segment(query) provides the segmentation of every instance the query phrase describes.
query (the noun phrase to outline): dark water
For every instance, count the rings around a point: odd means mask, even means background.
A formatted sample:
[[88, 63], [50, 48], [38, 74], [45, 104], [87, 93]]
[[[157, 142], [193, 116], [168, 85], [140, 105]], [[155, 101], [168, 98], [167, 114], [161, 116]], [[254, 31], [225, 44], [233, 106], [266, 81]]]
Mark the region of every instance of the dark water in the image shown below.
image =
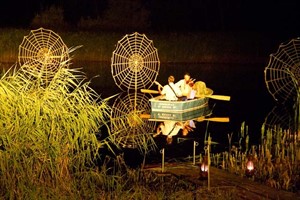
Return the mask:
[[[185, 72], [189, 72], [194, 79], [204, 81], [208, 87], [214, 90], [214, 94], [225, 95], [231, 96], [231, 102], [210, 99], [210, 105], [214, 106], [212, 116], [219, 117], [230, 117], [230, 123], [216, 123], [210, 122], [207, 126], [207, 122], [198, 123], [197, 133], [193, 133], [192, 137], [204, 137], [205, 131], [210, 133], [214, 141], [221, 142], [220, 146], [228, 144], [227, 134], [233, 133], [233, 139], [239, 140], [238, 135], [242, 122], [245, 122], [249, 129], [250, 143], [255, 144], [260, 143], [259, 139], [261, 134], [260, 129], [267, 115], [271, 111], [275, 104], [273, 99], [267, 90], [264, 80], [264, 73], [265, 63], [247, 64], [202, 64], [180, 63], [161, 63], [160, 70], [156, 80], [162, 84], [166, 84], [168, 76], [172, 74], [178, 80], [182, 78]], [[111, 74], [111, 70], [110, 63], [106, 63], [88, 62], [90, 63], [75, 62], [74, 66], [83, 68], [89, 78], [99, 75], [92, 79], [92, 86], [98, 93], [102, 94], [102, 97], [107, 97], [121, 91], [115, 84]], [[153, 89], [157, 89], [153, 85]]]

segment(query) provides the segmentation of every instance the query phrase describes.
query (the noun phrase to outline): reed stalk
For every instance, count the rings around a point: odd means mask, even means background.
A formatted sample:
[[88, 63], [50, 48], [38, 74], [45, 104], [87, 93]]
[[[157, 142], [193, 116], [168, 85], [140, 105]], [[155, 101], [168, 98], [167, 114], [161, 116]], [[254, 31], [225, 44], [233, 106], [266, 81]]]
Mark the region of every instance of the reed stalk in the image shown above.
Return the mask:
[[[232, 150], [222, 153], [222, 157], [218, 163], [216, 159], [213, 165], [217, 166], [221, 165], [224, 169], [229, 171], [229, 172], [245, 176], [246, 165], [247, 161], [247, 157], [250, 153], [252, 156], [255, 168], [253, 179], [260, 182], [263, 182], [273, 187], [290, 191], [295, 191], [300, 190], [299, 185], [300, 179], [299, 175], [300, 171], [300, 156], [299, 133], [293, 133], [289, 130], [283, 130], [278, 126], [272, 129], [265, 130], [265, 125], [262, 126], [261, 135], [262, 144], [259, 145], [257, 150], [253, 145], [250, 152], [247, 147], [249, 139], [249, 135], [245, 133], [245, 124], [242, 124], [240, 136], [246, 136], [245, 145], [246, 147], [244, 152], [241, 148], [230, 149]], [[243, 145], [241, 142], [241, 138], [238, 138], [239, 145]], [[229, 137], [229, 144], [231, 144], [231, 136]]]

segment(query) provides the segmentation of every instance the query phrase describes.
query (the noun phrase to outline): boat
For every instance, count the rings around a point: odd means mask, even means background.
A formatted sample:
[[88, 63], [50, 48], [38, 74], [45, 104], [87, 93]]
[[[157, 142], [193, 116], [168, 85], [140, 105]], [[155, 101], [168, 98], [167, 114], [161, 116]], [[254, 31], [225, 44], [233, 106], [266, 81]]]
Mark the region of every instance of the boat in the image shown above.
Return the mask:
[[171, 101], [165, 100], [165, 96], [161, 95], [150, 99], [149, 100], [151, 104], [151, 114], [149, 120], [154, 121], [168, 121], [166, 120], [175, 121], [185, 121], [199, 118], [200, 117], [210, 115], [211, 111], [208, 105], [209, 96], [213, 94], [213, 90], [206, 88], [205, 94], [196, 97], [192, 99], [190, 99]]

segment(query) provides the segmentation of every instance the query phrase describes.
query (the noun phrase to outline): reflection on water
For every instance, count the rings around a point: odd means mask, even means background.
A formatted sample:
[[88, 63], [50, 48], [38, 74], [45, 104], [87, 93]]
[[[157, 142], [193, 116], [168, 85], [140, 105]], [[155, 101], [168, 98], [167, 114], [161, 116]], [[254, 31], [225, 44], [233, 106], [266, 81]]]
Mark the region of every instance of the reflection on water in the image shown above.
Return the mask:
[[[214, 94], [227, 95], [231, 96], [231, 102], [210, 99], [210, 104], [214, 104], [213, 116], [223, 117], [230, 116], [230, 123], [216, 123], [210, 122], [208, 129], [213, 139], [221, 141], [227, 141], [227, 134], [232, 132], [237, 133], [240, 129], [241, 124], [244, 120], [249, 128], [250, 142], [255, 143], [259, 142], [261, 126], [269, 112], [273, 109], [274, 101], [268, 92], [264, 80], [264, 72], [265, 64], [209, 64], [173, 63], [161, 63], [160, 72], [156, 80], [162, 84], [167, 84], [167, 77], [172, 74], [178, 80], [182, 78], [184, 73], [188, 72], [198, 81], [204, 81], [208, 87], [214, 90]], [[120, 89], [116, 86], [112, 77], [110, 63], [88, 62], [75, 62], [74, 66], [83, 68], [89, 78], [92, 78], [92, 85], [98, 93], [102, 94], [102, 97], [107, 97], [116, 93], [120, 92]], [[203, 135], [206, 130], [206, 123], [203, 123], [203, 127], [197, 134]], [[155, 85], [151, 85], [151, 89], [157, 89]]]
[[[204, 81], [208, 87], [214, 90], [214, 94], [227, 95], [231, 96], [231, 102], [209, 99], [210, 104], [214, 105], [213, 116], [220, 117], [230, 117], [230, 123], [219, 123], [209, 122], [208, 131], [211, 135], [213, 140], [220, 141], [224, 143], [228, 141], [227, 134], [232, 132], [237, 133], [240, 129], [241, 124], [244, 120], [249, 127], [250, 143], [258, 143], [260, 136], [260, 128], [266, 117], [273, 107], [274, 101], [268, 92], [264, 80], [264, 72], [265, 64], [206, 64], [176, 63], [161, 63], [160, 72], [156, 80], [162, 84], [167, 84], [167, 78], [171, 73], [178, 80], [182, 78], [184, 73], [188, 72], [198, 81]], [[104, 98], [115, 94], [122, 91], [115, 85], [111, 72], [111, 67], [109, 62], [81, 62], [74, 60], [72, 67], [77, 68], [81, 68], [91, 80], [91, 86]], [[204, 136], [208, 122], [202, 122], [194, 136]], [[157, 89], [156, 85], [152, 85], [150, 89]]]
[[297, 123], [295, 120], [297, 119], [296, 112], [293, 106], [288, 104], [280, 104], [273, 107], [273, 108], [268, 114], [265, 120], [265, 125], [267, 130], [268, 128], [272, 129], [281, 128], [284, 130], [290, 130], [293, 132], [297, 130]]

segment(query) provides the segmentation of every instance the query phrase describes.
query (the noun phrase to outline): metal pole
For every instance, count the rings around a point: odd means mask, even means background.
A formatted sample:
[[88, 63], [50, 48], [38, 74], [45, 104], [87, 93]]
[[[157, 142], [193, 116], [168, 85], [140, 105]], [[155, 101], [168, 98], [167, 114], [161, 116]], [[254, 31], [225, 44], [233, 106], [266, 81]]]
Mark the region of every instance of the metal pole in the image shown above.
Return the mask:
[[196, 163], [196, 145], [197, 147], [199, 143], [195, 141], [194, 140], [193, 151], [193, 165], [197, 164]]
[[208, 150], [207, 154], [208, 152], [207, 156], [208, 154], [208, 190], [210, 190], [210, 166], [211, 162], [210, 155], [210, 148], [211, 142], [211, 138], [209, 135], [208, 140], [208, 147], [207, 152]]
[[165, 167], [165, 149], [163, 148], [160, 152], [162, 155], [162, 164], [161, 169], [162, 173], [166, 170], [164, 169]]

